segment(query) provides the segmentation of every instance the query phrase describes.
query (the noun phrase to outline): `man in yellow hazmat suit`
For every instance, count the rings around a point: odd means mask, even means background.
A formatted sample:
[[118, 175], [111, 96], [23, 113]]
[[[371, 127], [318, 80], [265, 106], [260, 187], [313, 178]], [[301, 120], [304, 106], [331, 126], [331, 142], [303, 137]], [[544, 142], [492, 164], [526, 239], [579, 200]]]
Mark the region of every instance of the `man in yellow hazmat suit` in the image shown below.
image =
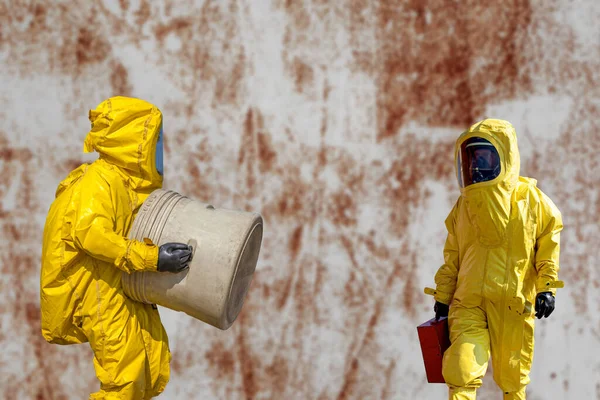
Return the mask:
[[41, 275], [41, 308], [43, 337], [50, 343], [63, 344], [89, 343], [94, 353], [94, 367], [101, 384], [99, 392], [90, 395], [90, 399], [148, 399], [161, 393], [169, 380], [170, 355], [167, 336], [155, 306], [132, 301], [123, 295], [121, 272], [145, 271], [178, 272], [188, 267], [192, 250], [183, 243], [168, 243], [158, 247], [148, 239], [141, 242], [127, 239], [127, 235], [140, 206], [152, 191], [162, 187], [162, 114], [155, 106], [139, 99], [112, 97], [88, 113], [92, 127], [85, 141], [84, 152], [99, 152], [99, 158], [91, 164], [84, 164], [74, 170], [58, 186], [55, 199], [49, 210], [44, 230]]
[[539, 318], [548, 317], [554, 309], [556, 289], [564, 285], [558, 279], [560, 233], [563, 227], [560, 212], [550, 199], [536, 186], [536, 180], [519, 176], [520, 162], [515, 129], [508, 121], [487, 119], [473, 125], [457, 139], [455, 150], [456, 167], [461, 194], [445, 222], [448, 234], [444, 250], [444, 263], [435, 276], [436, 289], [429, 292], [435, 296], [435, 317], [448, 316], [451, 345], [443, 355], [443, 375], [449, 388], [449, 398], [453, 400], [471, 400], [476, 398], [476, 389], [481, 385], [491, 355], [493, 365], [494, 379], [504, 393], [504, 399], [524, 399], [533, 357], [534, 333], [534, 314]]

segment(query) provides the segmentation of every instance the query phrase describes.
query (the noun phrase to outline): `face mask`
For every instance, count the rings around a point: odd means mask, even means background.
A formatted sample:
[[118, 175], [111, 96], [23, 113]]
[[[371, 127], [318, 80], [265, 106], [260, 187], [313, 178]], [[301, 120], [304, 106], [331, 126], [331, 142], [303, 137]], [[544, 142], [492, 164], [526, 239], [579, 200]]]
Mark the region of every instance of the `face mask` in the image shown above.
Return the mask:
[[483, 182], [491, 180], [495, 178], [496, 174], [490, 163], [488, 159], [481, 157], [476, 156], [472, 164], [471, 170], [472, 182], [475, 183]]
[[499, 155], [494, 146], [488, 141], [483, 138], [475, 137], [468, 140], [462, 144], [458, 159], [458, 172], [459, 184], [463, 187], [482, 182], [490, 181], [499, 176], [501, 168]]
[[163, 128], [161, 123], [158, 141], [157, 140], [156, 149], [155, 159], [156, 161], [156, 169], [158, 173], [162, 176], [163, 174]]

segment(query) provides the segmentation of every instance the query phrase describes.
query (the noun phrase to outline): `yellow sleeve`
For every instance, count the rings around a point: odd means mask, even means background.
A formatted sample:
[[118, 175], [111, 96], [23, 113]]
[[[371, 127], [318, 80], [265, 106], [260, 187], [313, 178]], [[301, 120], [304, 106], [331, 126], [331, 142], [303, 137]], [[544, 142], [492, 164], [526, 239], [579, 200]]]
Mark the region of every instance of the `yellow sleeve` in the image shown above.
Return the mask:
[[114, 231], [117, 217], [113, 203], [110, 183], [96, 171], [89, 170], [82, 179], [78, 193], [74, 194], [72, 205], [76, 211], [73, 219], [71, 233], [75, 247], [85, 252], [94, 258], [111, 264], [128, 273], [145, 270], [155, 271], [158, 259], [158, 247], [149, 241], [147, 243], [129, 239]]
[[453, 298], [456, 288], [459, 265], [459, 255], [457, 238], [455, 234], [455, 224], [457, 211], [458, 201], [446, 219], [445, 223], [448, 233], [444, 248], [444, 264], [440, 267], [435, 276], [436, 292], [434, 296], [436, 301], [449, 305]]
[[544, 292], [551, 292], [554, 296], [556, 293], [556, 289], [548, 289], [548, 285], [552, 284], [558, 280], [560, 245], [560, 233], [563, 228], [562, 217], [560, 212], [551, 200], [542, 192], [538, 189], [540, 200], [537, 211], [537, 222], [538, 230], [536, 238], [535, 255], [535, 267], [537, 272], [536, 289], [537, 293]]

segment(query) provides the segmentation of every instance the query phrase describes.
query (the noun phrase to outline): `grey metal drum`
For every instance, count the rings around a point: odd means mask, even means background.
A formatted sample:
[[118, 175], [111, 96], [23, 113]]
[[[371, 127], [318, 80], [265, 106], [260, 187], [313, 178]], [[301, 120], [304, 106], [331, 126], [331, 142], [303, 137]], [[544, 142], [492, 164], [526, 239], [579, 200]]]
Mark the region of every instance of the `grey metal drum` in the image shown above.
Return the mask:
[[191, 316], [223, 330], [228, 329], [235, 320], [240, 312], [257, 264], [263, 233], [263, 222], [261, 214], [215, 208], [211, 205], [195, 201], [172, 191], [156, 190], [148, 198], [141, 207], [128, 236], [132, 239], [141, 240], [148, 238], [158, 245], [170, 242], [188, 243], [194, 247], [194, 254], [189, 268], [179, 273], [139, 272], [121, 274], [124, 293], [133, 300], [151, 304], [157, 304], [170, 309], [184, 312]]

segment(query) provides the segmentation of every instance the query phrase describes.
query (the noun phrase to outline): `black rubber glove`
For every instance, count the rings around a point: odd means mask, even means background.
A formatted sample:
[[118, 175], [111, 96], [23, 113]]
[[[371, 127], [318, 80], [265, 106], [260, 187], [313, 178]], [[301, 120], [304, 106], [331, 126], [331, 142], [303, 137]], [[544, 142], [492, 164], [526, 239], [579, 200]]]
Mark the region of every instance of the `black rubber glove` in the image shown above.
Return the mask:
[[160, 246], [159, 250], [157, 270], [160, 272], [170, 272], [174, 273], [179, 272], [188, 267], [192, 257], [192, 247], [186, 244], [180, 243], [167, 243]]
[[547, 318], [555, 309], [555, 298], [551, 292], [544, 292], [538, 294], [536, 298], [535, 307], [536, 314], [535, 315], [539, 320], [543, 317]]
[[444, 304], [436, 301], [435, 306], [434, 304], [435, 317], [436, 321], [440, 319], [440, 317], [447, 317], [448, 315], [449, 309], [449, 305]]

